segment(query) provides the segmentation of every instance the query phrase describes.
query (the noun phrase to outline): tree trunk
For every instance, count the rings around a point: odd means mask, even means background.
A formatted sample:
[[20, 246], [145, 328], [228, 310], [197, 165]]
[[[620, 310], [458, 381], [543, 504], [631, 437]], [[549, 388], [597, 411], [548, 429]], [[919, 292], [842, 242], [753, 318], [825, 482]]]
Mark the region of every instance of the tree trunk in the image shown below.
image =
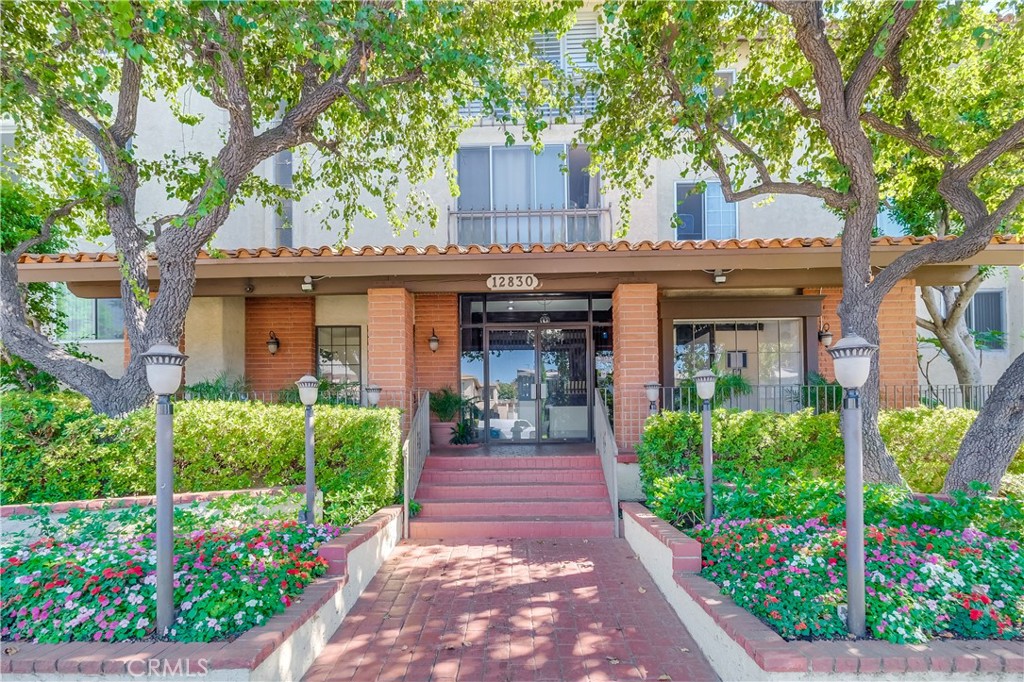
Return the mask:
[[956, 458], [947, 473], [943, 488], [946, 493], [957, 490], [973, 493], [970, 487], [971, 482], [977, 481], [988, 485], [992, 492], [998, 491], [1000, 483], [1017, 451], [1024, 442], [1024, 353], [1017, 357], [1000, 378], [978, 416], [965, 435]]
[[983, 280], [979, 273], [960, 288], [921, 286], [922, 295], [930, 320], [919, 320], [919, 325], [934, 335], [947, 356], [956, 376], [962, 395], [964, 408], [976, 409], [977, 387], [983, 383], [980, 360], [964, 316], [964, 311]]

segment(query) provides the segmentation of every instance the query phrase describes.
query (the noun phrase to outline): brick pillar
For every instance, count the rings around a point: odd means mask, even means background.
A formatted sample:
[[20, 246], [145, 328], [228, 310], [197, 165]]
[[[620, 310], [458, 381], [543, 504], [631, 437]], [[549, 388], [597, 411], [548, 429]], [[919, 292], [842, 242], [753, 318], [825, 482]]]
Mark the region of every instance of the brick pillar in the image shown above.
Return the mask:
[[409, 407], [409, 398], [414, 388], [415, 362], [413, 326], [415, 317], [413, 296], [403, 288], [377, 288], [368, 290], [368, 324], [367, 331], [368, 345], [367, 362], [369, 383], [379, 385], [383, 388], [380, 404], [405, 408]]
[[[305, 374], [316, 374], [315, 299], [310, 297], [285, 297], [247, 298], [245, 308], [245, 374], [255, 392], [275, 392], [283, 388], [292, 387], [295, 381]], [[280, 341], [280, 349], [272, 356], [267, 347], [267, 341], [272, 330]]]
[[[879, 335], [879, 345], [878, 360], [883, 400], [890, 393], [898, 396], [901, 403], [913, 402], [918, 381], [916, 309], [916, 284], [914, 280], [906, 279], [897, 284], [884, 298], [878, 315]], [[821, 322], [828, 323], [836, 341], [842, 338], [842, 331], [837, 309], [842, 297], [842, 288], [834, 287], [820, 290], [823, 296]], [[819, 357], [819, 372], [830, 380], [834, 379], [832, 359], [825, 348], [819, 344], [817, 350]], [[819, 295], [818, 289], [805, 289], [803, 293], [809, 295]]]
[[621, 449], [632, 449], [638, 440], [647, 411], [644, 384], [659, 379], [659, 336], [658, 293], [657, 284], [639, 284], [619, 284], [614, 291], [612, 299], [613, 329], [613, 371], [615, 390], [614, 419], [616, 440]]
[[[460, 385], [458, 295], [454, 293], [425, 293], [415, 295], [415, 314], [414, 319], [415, 389], [433, 391], [447, 386], [459, 391]], [[430, 352], [429, 343], [432, 328], [439, 338], [438, 352]]]

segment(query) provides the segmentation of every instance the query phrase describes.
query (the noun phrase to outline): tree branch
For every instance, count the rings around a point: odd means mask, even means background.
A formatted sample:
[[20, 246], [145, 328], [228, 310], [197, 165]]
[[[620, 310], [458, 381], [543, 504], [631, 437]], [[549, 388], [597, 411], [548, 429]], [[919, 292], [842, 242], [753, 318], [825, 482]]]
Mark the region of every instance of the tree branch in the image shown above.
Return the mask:
[[976, 154], [972, 159], [956, 168], [951, 169], [944, 174], [952, 182], [960, 181], [969, 183], [975, 176], [992, 163], [1002, 154], [1016, 149], [1024, 139], [1024, 118], [1018, 120], [1003, 132], [1000, 136], [993, 140]]
[[901, 140], [913, 147], [932, 157], [941, 158], [946, 157], [949, 152], [934, 146], [934, 138], [923, 136], [908, 128], [889, 123], [873, 112], [866, 111], [861, 113], [860, 120], [878, 132]]
[[[872, 82], [889, 57], [898, 52], [913, 20], [919, 11], [921, 2], [913, 2], [908, 4], [901, 0], [897, 0], [893, 7], [892, 25], [890, 27], [888, 20], [880, 27], [862, 55], [858, 64], [845, 86], [845, 98], [848, 111], [860, 111], [864, 98]], [[881, 53], [876, 56], [876, 47], [884, 36], [885, 41]]]
[[8, 255], [15, 262], [32, 248], [47, 241], [51, 238], [53, 225], [59, 220], [69, 215], [78, 206], [85, 203], [86, 199], [82, 197], [66, 202], [50, 213], [44, 220], [41, 225], [39, 234], [22, 242], [12, 249]]
[[937, 328], [933, 322], [922, 317], [918, 316], [916, 319], [917, 326], [930, 332], [937, 335]]

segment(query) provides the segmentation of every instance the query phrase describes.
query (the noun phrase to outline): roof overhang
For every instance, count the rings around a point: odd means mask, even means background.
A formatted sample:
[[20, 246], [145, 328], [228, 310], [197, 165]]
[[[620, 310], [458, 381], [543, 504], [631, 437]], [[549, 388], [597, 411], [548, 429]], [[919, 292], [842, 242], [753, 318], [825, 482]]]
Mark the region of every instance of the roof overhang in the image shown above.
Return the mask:
[[[655, 282], [665, 289], [707, 286], [711, 270], [729, 270], [727, 288], [835, 286], [841, 283], [841, 239], [795, 238], [789, 239], [712, 240], [671, 242], [625, 242], [578, 244], [492, 246], [321, 248], [263, 248], [200, 252], [196, 267], [196, 295], [242, 295], [246, 284], [259, 283], [252, 295], [299, 294], [296, 281], [308, 275], [318, 278], [316, 293], [355, 293], [377, 286], [403, 286], [414, 291], [483, 291], [486, 278], [492, 274], [531, 273], [543, 277], [545, 289], [583, 290], [612, 287], [623, 280]], [[88, 296], [116, 295], [120, 274], [120, 262], [109, 252], [24, 256], [19, 264], [19, 279], [24, 282], [65, 281], [77, 294]], [[1024, 240], [1015, 236], [999, 236], [981, 252], [962, 262], [924, 266], [912, 275], [921, 284], [954, 284], [967, 280], [979, 265], [1014, 266], [1024, 265]], [[871, 266], [882, 269], [903, 254], [937, 240], [933, 238], [880, 238], [872, 241]], [[153, 257], [148, 274], [158, 284], [159, 267]]]

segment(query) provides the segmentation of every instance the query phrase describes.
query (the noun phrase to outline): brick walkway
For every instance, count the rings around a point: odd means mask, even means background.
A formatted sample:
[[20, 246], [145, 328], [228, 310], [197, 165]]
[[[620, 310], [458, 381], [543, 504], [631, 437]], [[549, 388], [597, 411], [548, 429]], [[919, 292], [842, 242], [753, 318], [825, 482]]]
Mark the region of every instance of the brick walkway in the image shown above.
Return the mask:
[[411, 541], [403, 543], [383, 566], [307, 675], [307, 681], [382, 680], [482, 682], [492, 680], [668, 680], [693, 682], [718, 679], [625, 540], [606, 539], [500, 540], [466, 544]]

